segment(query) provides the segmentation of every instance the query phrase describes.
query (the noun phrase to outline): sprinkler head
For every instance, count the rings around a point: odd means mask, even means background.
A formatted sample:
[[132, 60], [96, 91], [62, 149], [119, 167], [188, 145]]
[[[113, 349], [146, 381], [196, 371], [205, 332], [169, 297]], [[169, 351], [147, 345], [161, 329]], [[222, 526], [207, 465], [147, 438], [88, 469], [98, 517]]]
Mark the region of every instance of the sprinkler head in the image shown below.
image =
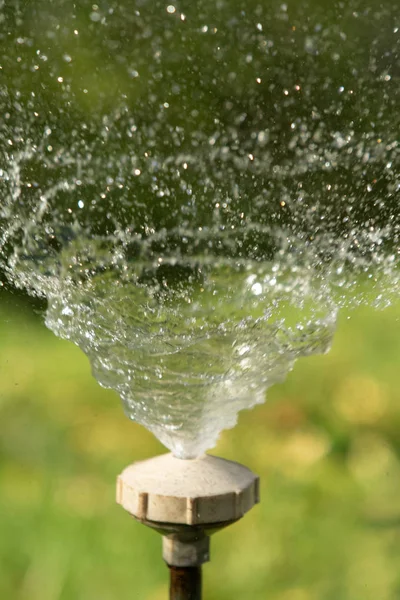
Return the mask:
[[117, 502], [138, 521], [160, 532], [163, 536], [163, 558], [170, 567], [196, 567], [209, 560], [209, 535], [238, 520], [259, 501], [259, 478], [243, 465], [210, 455], [205, 455], [192, 460], [181, 460], [169, 453], [145, 461], [132, 464], [122, 472], [117, 481]]

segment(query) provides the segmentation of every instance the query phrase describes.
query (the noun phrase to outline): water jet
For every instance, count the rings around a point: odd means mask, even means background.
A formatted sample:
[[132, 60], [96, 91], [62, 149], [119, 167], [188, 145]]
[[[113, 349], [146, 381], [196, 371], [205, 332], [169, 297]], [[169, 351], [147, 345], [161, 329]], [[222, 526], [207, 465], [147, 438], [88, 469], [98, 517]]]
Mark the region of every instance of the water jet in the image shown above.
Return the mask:
[[81, 3], [79, 10], [65, 0], [44, 6], [37, 0], [11, 14], [0, 4], [0, 17], [10, 35], [0, 35], [3, 82], [0, 88], [0, 141], [0, 269], [11, 284], [47, 300], [46, 325], [58, 336], [72, 341], [87, 354], [98, 383], [119, 393], [126, 415], [149, 429], [174, 454], [130, 466], [119, 476], [118, 501], [134, 517], [164, 534], [164, 554], [177, 587], [185, 580], [183, 569], [189, 569], [194, 587], [199, 588], [199, 564], [207, 559], [209, 532], [237, 520], [258, 501], [257, 478], [245, 468], [203, 454], [215, 445], [221, 430], [234, 427], [239, 411], [262, 403], [270, 386], [283, 381], [298, 358], [330, 350], [340, 308], [366, 303], [385, 307], [399, 294], [400, 191], [397, 96], [398, 76], [393, 58], [398, 55], [398, 28], [393, 26], [396, 10], [370, 0], [368, 10], [360, 11], [356, 2], [340, 8], [307, 2], [291, 7], [276, 1], [267, 7], [251, 2], [242, 9], [234, 2], [200, 2], [186, 8], [154, 2]]

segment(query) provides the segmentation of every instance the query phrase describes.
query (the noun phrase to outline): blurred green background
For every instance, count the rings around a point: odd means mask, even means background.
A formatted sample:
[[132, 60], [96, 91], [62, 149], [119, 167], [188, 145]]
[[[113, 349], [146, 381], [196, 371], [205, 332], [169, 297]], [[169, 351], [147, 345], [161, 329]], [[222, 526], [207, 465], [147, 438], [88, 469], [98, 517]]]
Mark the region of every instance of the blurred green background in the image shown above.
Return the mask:
[[[308, 600], [393, 600], [400, 597], [400, 403], [398, 378], [400, 305], [381, 312], [361, 309], [348, 315], [343, 313], [332, 351], [326, 356], [302, 359], [284, 384], [271, 389], [265, 405], [241, 414], [237, 428], [224, 432], [214, 453], [246, 464], [261, 475], [262, 502], [240, 522], [212, 538], [212, 561], [205, 568], [205, 597], [209, 600], [239, 599]], [[0, 308], [0, 597], [9, 600], [100, 600], [123, 599], [164, 600], [167, 596], [167, 570], [161, 558], [161, 538], [137, 523], [115, 504], [115, 477], [129, 463], [163, 452], [161, 445], [143, 428], [125, 418], [115, 393], [101, 389], [92, 378], [87, 359], [74, 345], [58, 339], [44, 327], [40, 310], [19, 296], [2, 294]]]

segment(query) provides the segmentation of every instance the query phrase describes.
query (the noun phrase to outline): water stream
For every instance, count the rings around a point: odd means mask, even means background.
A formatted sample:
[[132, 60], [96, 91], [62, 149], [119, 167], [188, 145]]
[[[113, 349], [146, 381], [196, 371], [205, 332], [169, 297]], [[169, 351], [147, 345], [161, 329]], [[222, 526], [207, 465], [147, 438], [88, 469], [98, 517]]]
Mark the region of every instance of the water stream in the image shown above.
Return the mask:
[[267, 388], [284, 379], [297, 358], [330, 349], [339, 309], [367, 302], [383, 308], [399, 295], [400, 169], [399, 125], [400, 25], [396, 9], [373, 1], [329, 4], [321, 0], [300, 3], [207, 1], [166, 4], [156, 1], [80, 2], [78, 7], [64, 0], [46, 3], [34, 0], [11, 11], [0, 1], [0, 258], [3, 277], [48, 301], [45, 323], [54, 333], [77, 344], [88, 356], [98, 383], [118, 391], [128, 416], [146, 426], [180, 458], [193, 458], [214, 445], [222, 429], [234, 426], [239, 411], [264, 401]]

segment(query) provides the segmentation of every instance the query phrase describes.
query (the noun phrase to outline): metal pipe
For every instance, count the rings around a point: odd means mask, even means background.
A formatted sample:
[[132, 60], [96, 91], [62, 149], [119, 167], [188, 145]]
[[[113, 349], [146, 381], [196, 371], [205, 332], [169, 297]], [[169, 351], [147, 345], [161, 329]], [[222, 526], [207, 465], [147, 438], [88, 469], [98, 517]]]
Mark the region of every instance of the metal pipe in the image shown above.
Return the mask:
[[201, 566], [181, 567], [172, 566], [168, 565], [170, 572], [170, 600], [201, 600], [202, 592], [202, 570]]

